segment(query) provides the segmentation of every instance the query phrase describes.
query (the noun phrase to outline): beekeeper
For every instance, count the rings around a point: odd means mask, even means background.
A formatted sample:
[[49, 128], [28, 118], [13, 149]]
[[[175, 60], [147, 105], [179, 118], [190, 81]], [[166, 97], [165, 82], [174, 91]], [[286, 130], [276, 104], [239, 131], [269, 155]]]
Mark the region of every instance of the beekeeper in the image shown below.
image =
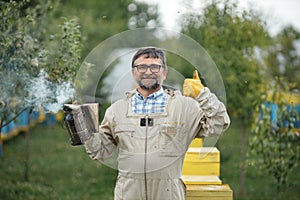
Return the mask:
[[[182, 167], [185, 154], [190, 144], [195, 137], [206, 137], [212, 135], [219, 135], [226, 130], [230, 122], [225, 106], [208, 88], [203, 86], [195, 70], [193, 79], [185, 79], [183, 86], [183, 97], [180, 92], [162, 88], [163, 82], [166, 78], [168, 70], [164, 53], [161, 49], [151, 47], [138, 49], [132, 60], [132, 74], [138, 85], [136, 89], [127, 93], [125, 98], [114, 103], [107, 109], [103, 120], [99, 128], [99, 132], [93, 133], [87, 131], [81, 124], [80, 138], [85, 147], [88, 154], [91, 158], [103, 162], [116, 151], [118, 152], [118, 176], [115, 187], [114, 194], [114, 200], [143, 200], [181, 200], [185, 199], [185, 186], [181, 178]], [[76, 121], [84, 121], [84, 119], [76, 119]]]

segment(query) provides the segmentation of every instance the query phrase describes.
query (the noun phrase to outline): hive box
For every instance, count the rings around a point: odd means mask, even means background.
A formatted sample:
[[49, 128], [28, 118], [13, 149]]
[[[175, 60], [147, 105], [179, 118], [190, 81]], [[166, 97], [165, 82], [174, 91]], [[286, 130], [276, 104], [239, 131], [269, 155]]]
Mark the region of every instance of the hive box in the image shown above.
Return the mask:
[[228, 185], [226, 184], [222, 184], [224, 185], [187, 185], [186, 198], [186, 200], [231, 200], [233, 199], [233, 195], [232, 191]]
[[184, 175], [203, 175], [216, 176], [220, 176], [220, 153], [218, 149], [214, 147], [204, 147], [198, 148], [190, 147], [187, 152], [185, 156], [183, 168], [182, 173]]

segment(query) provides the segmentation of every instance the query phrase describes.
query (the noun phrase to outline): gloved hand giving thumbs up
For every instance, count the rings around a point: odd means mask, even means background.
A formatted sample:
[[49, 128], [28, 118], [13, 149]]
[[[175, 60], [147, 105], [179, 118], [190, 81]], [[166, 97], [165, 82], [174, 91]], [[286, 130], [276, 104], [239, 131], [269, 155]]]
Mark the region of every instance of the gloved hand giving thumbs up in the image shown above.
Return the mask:
[[195, 98], [199, 95], [201, 91], [204, 87], [201, 82], [200, 78], [199, 78], [197, 70], [195, 70], [193, 74], [193, 79], [189, 78], [188, 78], [184, 80], [183, 88], [183, 92], [184, 96], [188, 96], [194, 98]]

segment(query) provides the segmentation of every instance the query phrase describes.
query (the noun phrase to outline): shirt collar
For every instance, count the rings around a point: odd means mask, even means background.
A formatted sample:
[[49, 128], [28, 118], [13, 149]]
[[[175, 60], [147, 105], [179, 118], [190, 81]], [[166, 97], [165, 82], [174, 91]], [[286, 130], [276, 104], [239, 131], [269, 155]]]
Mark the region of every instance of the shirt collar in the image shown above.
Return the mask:
[[[151, 99], [153, 100], [158, 98], [163, 95], [164, 91], [162, 86], [160, 89], [161, 90], [159, 90], [156, 92], [149, 95], [146, 99]], [[145, 100], [145, 98], [137, 91], [139, 90], [136, 90], [135, 97], [136, 98], [140, 100]]]

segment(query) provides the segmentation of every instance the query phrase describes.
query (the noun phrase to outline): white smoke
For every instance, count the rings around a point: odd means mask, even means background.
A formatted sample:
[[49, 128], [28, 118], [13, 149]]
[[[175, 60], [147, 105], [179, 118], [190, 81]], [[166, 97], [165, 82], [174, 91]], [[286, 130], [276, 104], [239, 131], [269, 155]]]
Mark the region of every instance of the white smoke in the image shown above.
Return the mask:
[[25, 100], [27, 105], [33, 108], [35, 110], [39, 110], [42, 106], [45, 112], [49, 112], [56, 113], [62, 109], [63, 104], [70, 100], [74, 97], [75, 91], [70, 81], [66, 82], [62, 84], [53, 83], [48, 80], [48, 74], [42, 69], [37, 77], [29, 80], [28, 87], [27, 85], [26, 89], [28, 93], [28, 97]]

